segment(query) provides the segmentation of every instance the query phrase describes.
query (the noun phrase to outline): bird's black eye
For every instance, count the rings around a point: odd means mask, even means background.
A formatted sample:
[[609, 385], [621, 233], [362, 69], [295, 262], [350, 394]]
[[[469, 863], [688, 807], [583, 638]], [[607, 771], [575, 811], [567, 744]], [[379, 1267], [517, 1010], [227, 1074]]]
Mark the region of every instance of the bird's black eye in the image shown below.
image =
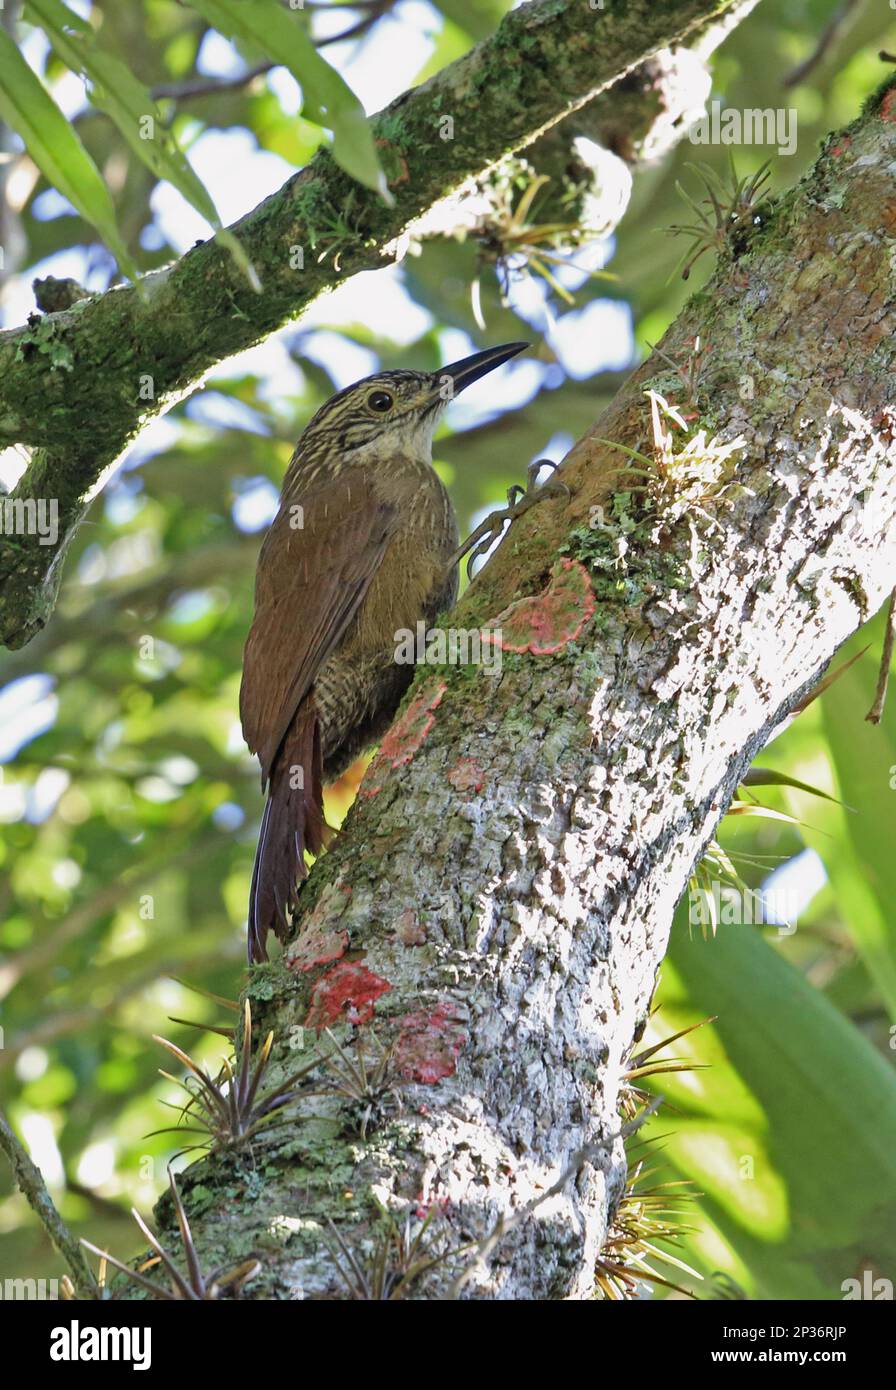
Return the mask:
[[391, 394], [382, 390], [373, 390], [367, 398], [367, 404], [369, 408], [378, 413], [384, 413], [391, 409], [393, 402], [393, 398]]

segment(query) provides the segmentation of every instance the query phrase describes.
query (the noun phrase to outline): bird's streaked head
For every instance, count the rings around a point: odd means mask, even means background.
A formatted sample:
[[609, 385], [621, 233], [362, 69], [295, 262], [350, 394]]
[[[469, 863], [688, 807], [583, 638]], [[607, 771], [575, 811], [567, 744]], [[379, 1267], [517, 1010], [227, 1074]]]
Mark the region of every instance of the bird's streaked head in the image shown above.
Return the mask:
[[441, 412], [462, 391], [529, 345], [518, 342], [484, 350], [448, 365], [434, 373], [399, 370], [379, 372], [336, 393], [315, 413], [299, 440], [295, 456], [305, 465], [328, 455], [347, 459], [356, 451], [372, 445], [386, 457], [392, 453], [428, 460], [431, 456], [432, 435]]

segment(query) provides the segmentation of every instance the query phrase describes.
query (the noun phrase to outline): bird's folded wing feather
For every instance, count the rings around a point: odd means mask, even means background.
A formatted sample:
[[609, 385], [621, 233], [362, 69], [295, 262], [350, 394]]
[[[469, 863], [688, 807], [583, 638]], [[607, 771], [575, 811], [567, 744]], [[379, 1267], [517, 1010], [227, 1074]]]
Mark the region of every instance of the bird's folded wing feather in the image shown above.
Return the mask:
[[[360, 605], [397, 527], [397, 509], [378, 500], [363, 475], [353, 470], [285, 498], [263, 544], [258, 568], [254, 621], [245, 647], [240, 709], [244, 738], [261, 761], [263, 782], [267, 783], [274, 759], [296, 711]], [[302, 504], [302, 526], [294, 526], [294, 503]]]

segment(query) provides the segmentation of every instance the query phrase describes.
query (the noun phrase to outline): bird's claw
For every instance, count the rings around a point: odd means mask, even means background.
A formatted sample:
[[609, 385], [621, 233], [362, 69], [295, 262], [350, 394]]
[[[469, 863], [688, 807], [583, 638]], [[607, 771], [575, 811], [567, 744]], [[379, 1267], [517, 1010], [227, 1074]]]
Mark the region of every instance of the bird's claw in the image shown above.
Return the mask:
[[571, 497], [571, 492], [566, 483], [554, 475], [541, 484], [536, 480], [541, 469], [548, 466], [555, 475], [559, 465], [541, 458], [529, 464], [527, 470], [527, 487], [514, 483], [507, 492], [507, 505], [489, 515], [471, 534], [466, 541], [452, 556], [449, 562], [449, 571], [467, 554], [467, 572], [469, 577], [474, 561], [488, 550], [507, 523], [511, 523], [533, 506], [551, 496]]

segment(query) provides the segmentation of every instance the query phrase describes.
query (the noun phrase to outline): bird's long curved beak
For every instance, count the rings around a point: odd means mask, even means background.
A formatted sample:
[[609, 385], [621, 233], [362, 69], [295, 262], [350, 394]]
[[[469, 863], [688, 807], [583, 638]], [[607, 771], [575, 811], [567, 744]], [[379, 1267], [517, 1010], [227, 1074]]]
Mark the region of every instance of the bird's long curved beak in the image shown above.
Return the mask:
[[515, 342], [485, 349], [444, 367], [434, 374], [441, 394], [446, 398], [458, 394], [467, 387], [514, 356], [526, 349], [531, 344], [524, 342]]

